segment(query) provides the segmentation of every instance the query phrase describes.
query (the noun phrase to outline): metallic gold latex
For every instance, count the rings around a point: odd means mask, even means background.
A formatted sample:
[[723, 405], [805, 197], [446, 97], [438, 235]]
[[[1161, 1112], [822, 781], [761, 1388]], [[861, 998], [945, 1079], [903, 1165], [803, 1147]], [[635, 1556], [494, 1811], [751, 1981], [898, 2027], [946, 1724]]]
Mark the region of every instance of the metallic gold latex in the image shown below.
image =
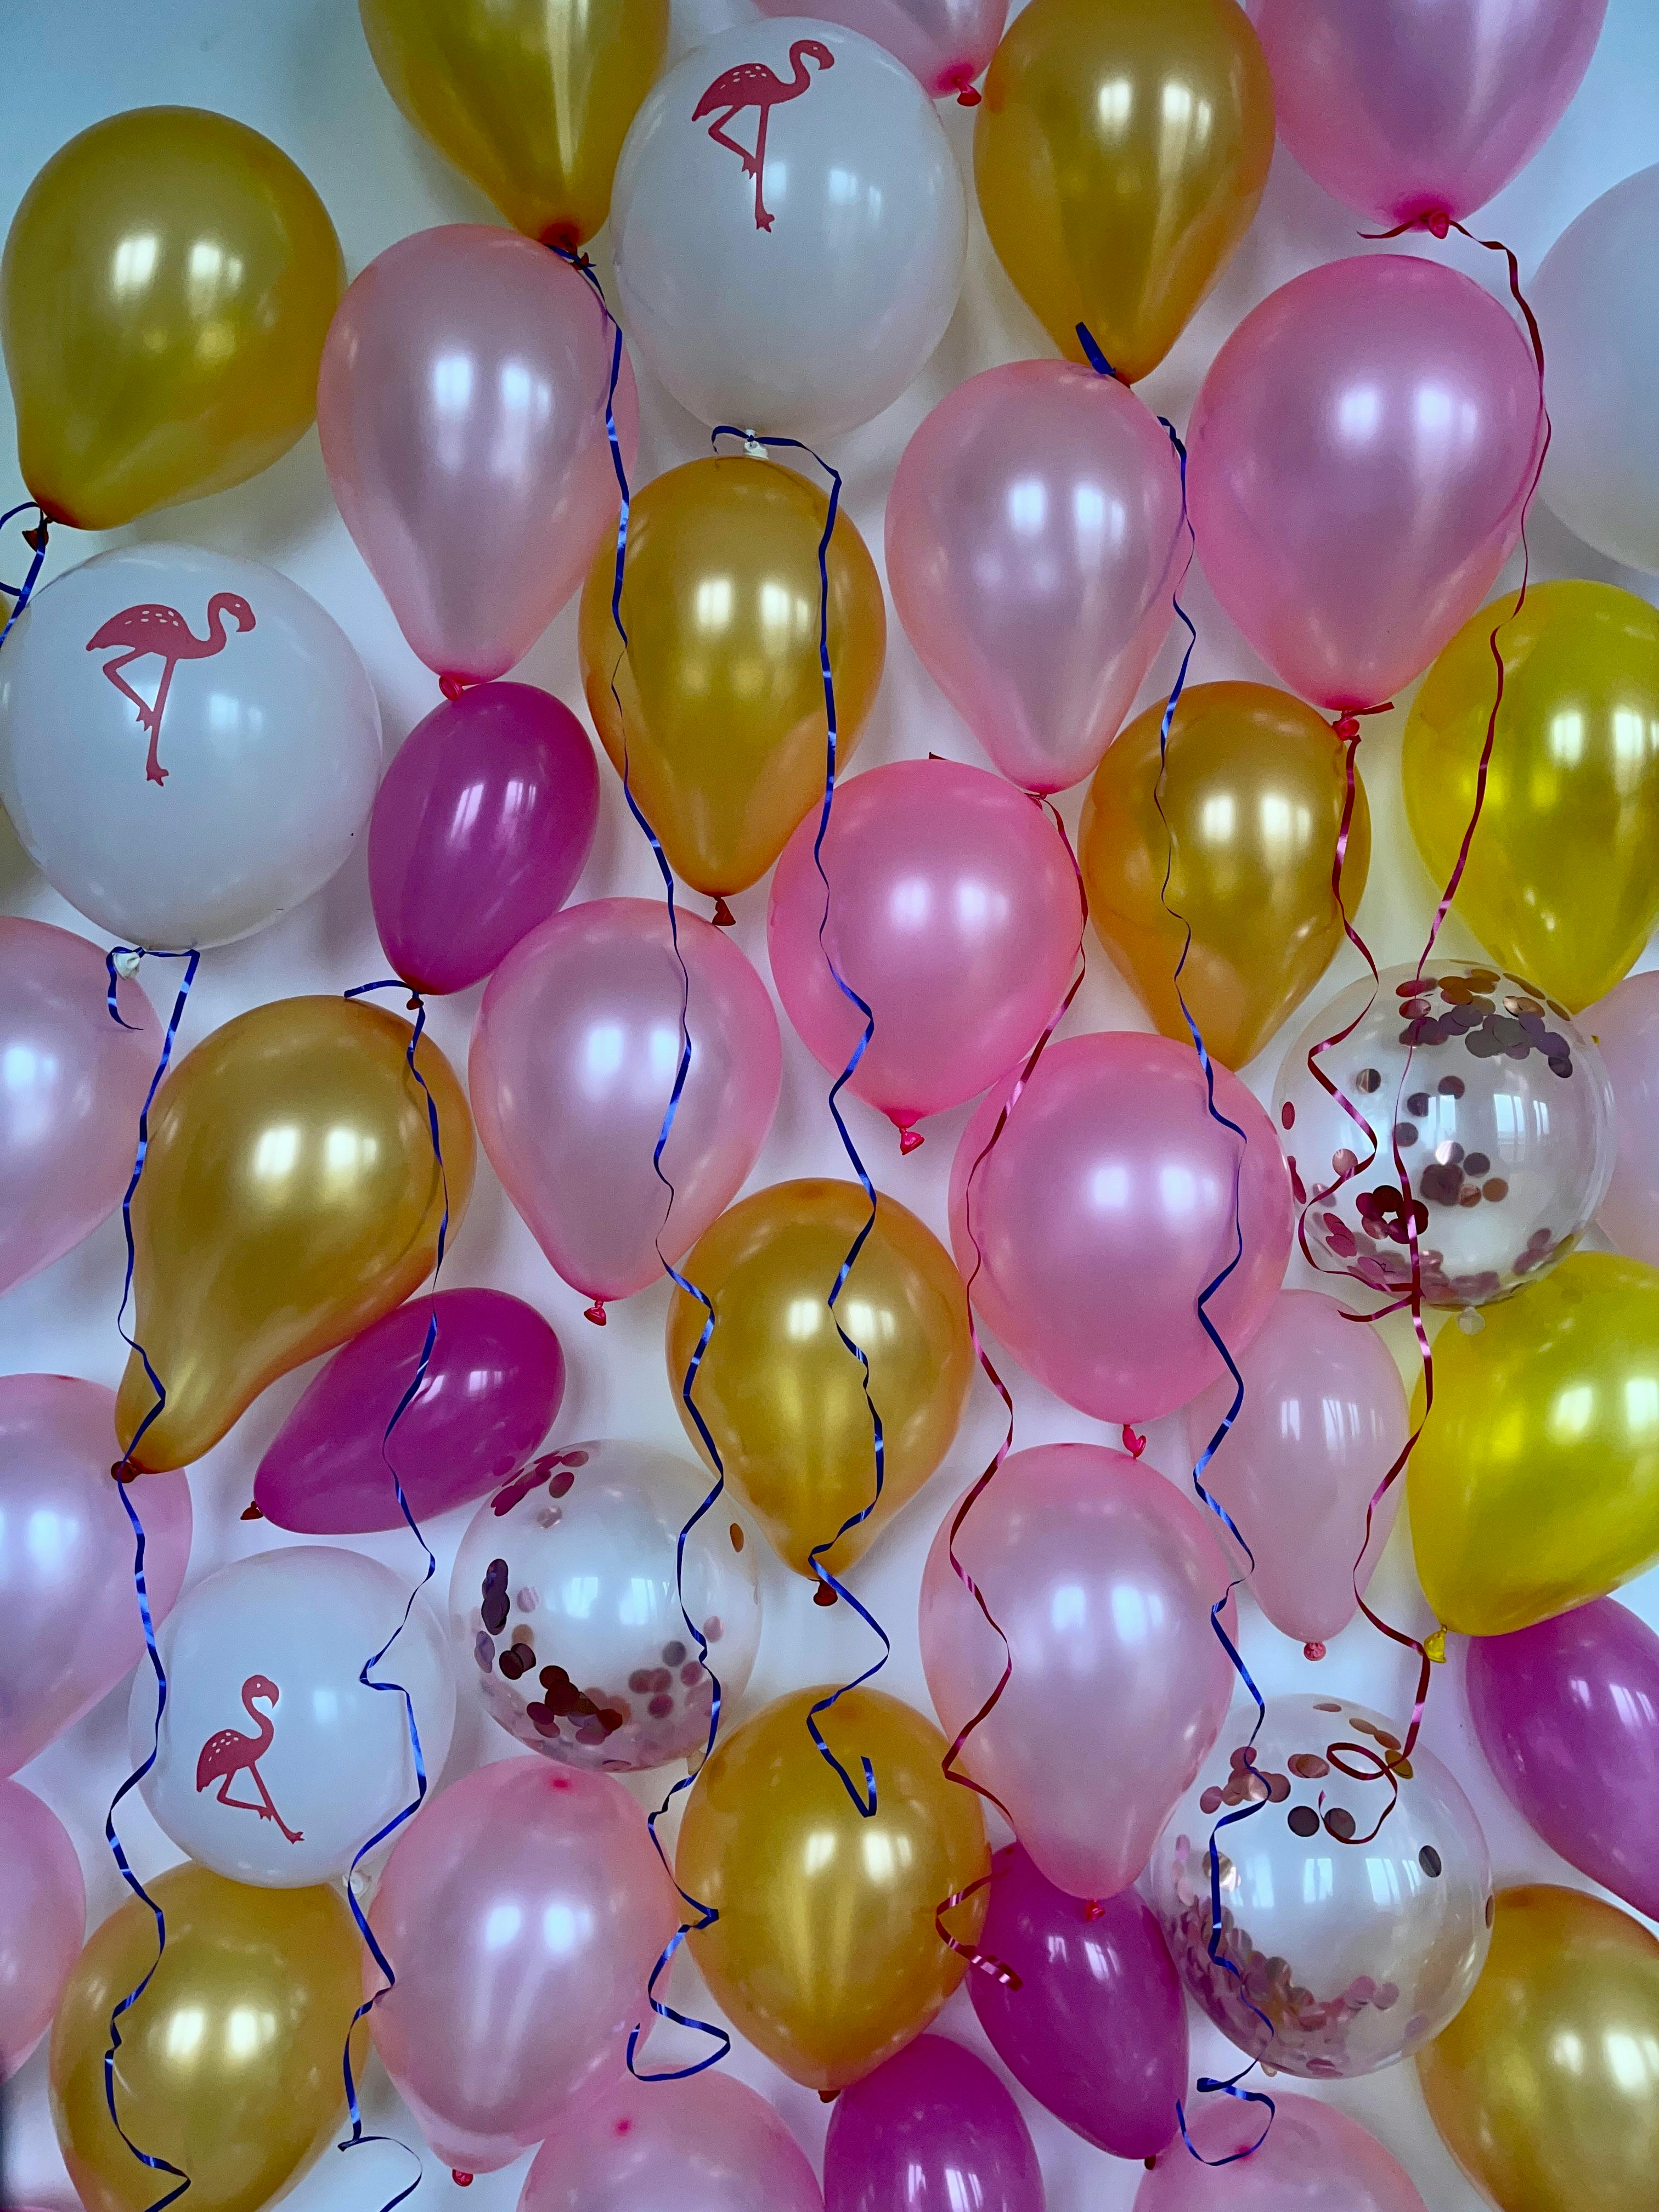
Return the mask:
[[338, 240], [321, 199], [289, 158], [261, 134], [223, 115], [182, 106], [133, 109], [91, 126], [56, 153], [32, 183], [11, 225], [0, 270], [0, 337], [15, 402], [21, 468], [30, 493], [52, 517], [86, 529], [108, 529], [160, 507], [225, 489], [258, 473], [294, 445], [313, 422], [320, 349], [345, 279]]
[[[131, 1215], [137, 1250], [137, 1335], [167, 1390], [166, 1407], [139, 1442], [133, 1463], [144, 1471], [177, 1468], [202, 1456], [276, 1376], [343, 1341], [411, 1294], [432, 1269], [444, 1197], [431, 1146], [426, 1099], [405, 1064], [410, 1025], [380, 1008], [334, 996], [305, 996], [264, 1004], [228, 1023], [191, 1051], [162, 1087], [150, 1116], [150, 1146]], [[469, 1109], [448, 1061], [423, 1037], [416, 1060], [437, 1104], [453, 1234], [471, 1188], [476, 1143]], [[117, 1401], [117, 1437], [125, 1449], [155, 1397], [137, 1356], [131, 1358]]]
[[[817, 550], [828, 512], [824, 493], [781, 463], [738, 457], [702, 459], [669, 471], [634, 495], [621, 613], [629, 641], [624, 656], [611, 619], [614, 549], [597, 556], [581, 598], [579, 639], [586, 695], [601, 740], [620, 773], [625, 738], [631, 787], [678, 872], [695, 888], [714, 896], [744, 889], [766, 871], [823, 787], [827, 722], [820, 659]], [[837, 706], [840, 766], [850, 758], [879, 684], [886, 641], [882, 588], [866, 545], [842, 507], [830, 546], [830, 645]]]

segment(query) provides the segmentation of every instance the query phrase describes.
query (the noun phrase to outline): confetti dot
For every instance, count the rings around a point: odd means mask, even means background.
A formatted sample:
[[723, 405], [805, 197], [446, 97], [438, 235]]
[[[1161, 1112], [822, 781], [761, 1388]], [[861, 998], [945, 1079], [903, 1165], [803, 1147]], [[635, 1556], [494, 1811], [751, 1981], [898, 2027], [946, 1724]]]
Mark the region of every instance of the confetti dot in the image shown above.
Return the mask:
[[1431, 1845], [1424, 1844], [1418, 1854], [1419, 1863], [1424, 1874], [1431, 1879], [1437, 1878], [1443, 1871], [1443, 1863], [1439, 1854]]
[[1419, 1116], [1425, 1115], [1429, 1109], [1430, 1103], [1429, 1094], [1420, 1091], [1410, 1095], [1406, 1101], [1407, 1110], [1410, 1114]]
[[1462, 1163], [1468, 1173], [1478, 1179], [1485, 1177], [1490, 1171], [1491, 1163], [1489, 1157], [1483, 1152], [1476, 1152], [1467, 1154]]
[[1292, 1832], [1304, 1838], [1310, 1838], [1318, 1832], [1321, 1826], [1318, 1814], [1310, 1807], [1300, 1805], [1291, 1808], [1287, 1816], [1288, 1826]]
[[[1414, 1123], [1408, 1121], [1401, 1121], [1395, 1125], [1393, 1133], [1394, 1141], [1403, 1151], [1408, 1149], [1419, 1141], [1419, 1130]], [[1421, 1112], [1423, 1109], [1417, 1106], [1413, 1100], [1413, 1109]]]
[[1462, 1097], [1465, 1093], [1465, 1085], [1462, 1079], [1455, 1076], [1448, 1076], [1440, 1079], [1437, 1087], [1440, 1095], [1454, 1099]]
[[1289, 1130], [1293, 1127], [1295, 1121], [1295, 1106], [1291, 1101], [1287, 1100], [1283, 1104], [1280, 1110], [1281, 1125], [1285, 1129]]
[[1299, 1753], [1292, 1755], [1288, 1761], [1289, 1770], [1299, 1778], [1311, 1780], [1322, 1778], [1329, 1773], [1330, 1769], [1327, 1760], [1315, 1753]]
[[1490, 1893], [1486, 1898], [1485, 1908], [1485, 1922], [1488, 1930], [1492, 1927], [1495, 1916], [1495, 1899]]
[[647, 1694], [653, 1687], [653, 1678], [651, 1670], [635, 1669], [628, 1677], [628, 1688], [636, 1694]]
[[1325, 1814], [1323, 1824], [1328, 1832], [1337, 1840], [1343, 1842], [1350, 1841], [1355, 1833], [1356, 1825], [1352, 1815], [1345, 1808], [1334, 1807]]
[[1340, 1713], [1342, 1710], [1340, 1704], [1332, 1701], [1321, 1700], [1315, 1703], [1314, 1711], [1332, 1713]]
[[652, 1717], [660, 1719], [667, 1717], [672, 1712], [673, 1704], [672, 1697], [663, 1692], [651, 1697], [647, 1710]]
[[682, 1641], [675, 1640], [665, 1644], [661, 1650], [661, 1658], [664, 1663], [671, 1668], [679, 1667], [687, 1657], [687, 1648]]
[[1220, 1808], [1223, 1801], [1222, 1793], [1219, 1789], [1212, 1786], [1205, 1790], [1200, 1799], [1200, 1811], [1207, 1817], [1212, 1816]]
[[1482, 1186], [1482, 1196], [1490, 1202], [1500, 1202], [1506, 1199], [1509, 1194], [1509, 1186], [1506, 1181], [1501, 1178], [1494, 1177], [1485, 1182]]
[[1376, 1091], [1381, 1088], [1382, 1079], [1378, 1070], [1368, 1067], [1359, 1070], [1355, 1078], [1355, 1088], [1362, 1093], [1369, 1095]]
[[744, 1533], [741, 1526], [734, 1521], [729, 1526], [728, 1534], [732, 1547], [735, 1553], [741, 1553], [744, 1547], [745, 1540]]

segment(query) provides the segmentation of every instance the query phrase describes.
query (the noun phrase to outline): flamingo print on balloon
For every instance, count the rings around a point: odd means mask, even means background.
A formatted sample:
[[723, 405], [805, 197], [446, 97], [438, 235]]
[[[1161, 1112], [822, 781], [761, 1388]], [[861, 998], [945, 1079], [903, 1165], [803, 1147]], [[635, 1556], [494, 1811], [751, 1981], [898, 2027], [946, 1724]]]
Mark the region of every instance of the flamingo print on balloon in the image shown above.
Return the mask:
[[[197, 1764], [196, 1788], [198, 1794], [216, 1778], [220, 1784], [216, 1802], [229, 1807], [255, 1811], [261, 1819], [273, 1820], [290, 1844], [303, 1842], [303, 1832], [290, 1829], [277, 1811], [259, 1770], [258, 1761], [271, 1744], [275, 1731], [272, 1716], [254, 1711], [255, 1701], [274, 1705], [280, 1700], [280, 1689], [269, 1677], [257, 1673], [244, 1680], [240, 1701], [259, 1732], [252, 1736], [227, 1727], [216, 1732], [203, 1744]], [[234, 1797], [229, 1793], [231, 1782], [241, 1771], [246, 1771], [258, 1794], [258, 1800]]]
[[[714, 142], [739, 155], [744, 174], [755, 179], [755, 220], [757, 229], [771, 230], [774, 215], [764, 207], [763, 195], [767, 136], [772, 107], [805, 94], [811, 79], [807, 63], [815, 63], [821, 72], [834, 66], [835, 54], [820, 40], [808, 38], [795, 40], [788, 51], [793, 81], [786, 82], [763, 62], [745, 62], [725, 70], [707, 88], [692, 115], [694, 123], [710, 117], [708, 134]], [[726, 134], [724, 127], [750, 107], [758, 113], [754, 154]]]
[[[165, 605], [146, 604], [131, 606], [113, 616], [87, 642], [88, 652], [121, 647], [127, 650], [104, 664], [103, 673], [137, 708], [139, 726], [149, 732], [145, 777], [158, 785], [164, 783], [168, 771], [159, 763], [158, 750], [162, 718], [174, 670], [179, 660], [201, 659], [218, 653], [228, 643], [227, 617], [234, 621], [240, 632], [253, 629], [256, 617], [246, 600], [237, 593], [222, 592], [213, 595], [207, 607], [207, 635], [197, 638], [179, 611]], [[148, 703], [125, 679], [121, 672], [137, 660], [154, 654], [164, 664], [153, 703]]]

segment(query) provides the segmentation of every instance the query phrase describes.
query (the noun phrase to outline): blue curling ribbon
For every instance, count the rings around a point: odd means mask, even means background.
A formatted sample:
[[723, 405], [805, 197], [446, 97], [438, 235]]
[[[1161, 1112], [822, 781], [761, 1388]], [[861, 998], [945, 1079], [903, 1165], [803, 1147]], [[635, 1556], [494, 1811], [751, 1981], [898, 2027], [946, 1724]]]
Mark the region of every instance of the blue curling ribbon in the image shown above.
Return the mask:
[[46, 557], [49, 534], [49, 523], [45, 510], [31, 501], [15, 506], [0, 516], [0, 529], [33, 507], [38, 518], [33, 530], [25, 533], [31, 548], [32, 559], [21, 586], [14, 586], [0, 582], [0, 592], [12, 603], [0, 631], [1, 646], [28, 602], [38, 580]]

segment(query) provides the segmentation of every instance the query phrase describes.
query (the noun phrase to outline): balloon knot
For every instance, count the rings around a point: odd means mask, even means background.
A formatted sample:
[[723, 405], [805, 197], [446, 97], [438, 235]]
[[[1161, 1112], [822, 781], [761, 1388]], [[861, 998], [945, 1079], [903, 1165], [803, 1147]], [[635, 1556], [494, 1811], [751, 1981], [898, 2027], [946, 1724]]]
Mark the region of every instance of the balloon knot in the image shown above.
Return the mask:
[[1092, 1923], [1097, 1921], [1104, 1916], [1105, 1909], [1104, 1904], [1097, 1899], [1091, 1899], [1085, 1902], [1084, 1909], [1084, 1918], [1086, 1923]]
[[446, 699], [452, 702], [458, 700], [466, 690], [471, 687], [471, 679], [459, 676], [445, 674], [440, 676], [439, 681], [441, 691]]
[[607, 1317], [604, 1300], [597, 1297], [583, 1312], [583, 1318], [596, 1326], [602, 1327], [606, 1326]]
[[240, 1519], [244, 1522], [255, 1522], [263, 1520], [265, 1516], [258, 1503], [251, 1501], [240, 1515]]
[[1419, 220], [1438, 240], [1444, 240], [1448, 234], [1452, 219], [1448, 212], [1443, 210], [1435, 210], [1425, 212]]
[[728, 928], [735, 926], [735, 918], [729, 907], [724, 896], [717, 896], [712, 917], [713, 927]]
[[823, 2089], [817, 2093], [820, 2101], [827, 2105], [835, 2103], [841, 2093], [838, 2089]]
[[971, 109], [980, 104], [982, 97], [981, 94], [968, 79], [965, 70], [958, 73], [956, 81], [956, 98], [957, 105]]
[[421, 992], [417, 989], [412, 991], [406, 1003], [406, 1010], [412, 1012], [417, 1012], [422, 1008], [423, 1002]]
[[831, 1606], [837, 1602], [837, 1593], [830, 1583], [824, 1581], [819, 1583], [814, 1593], [814, 1603], [821, 1607]]
[[1126, 1423], [1121, 1425], [1121, 1438], [1124, 1448], [1133, 1458], [1138, 1460], [1146, 1449], [1146, 1439], [1144, 1433], [1138, 1431], [1131, 1424]]
[[1157, 2161], [1156, 2156], [1146, 2156], [1143, 2160], [1144, 2168], [1148, 2172], [1156, 2170]]
[[1437, 1628], [1425, 1641], [1423, 1647], [1425, 1657], [1433, 1664], [1443, 1663], [1446, 1657], [1445, 1632], [1443, 1628]]
[[1304, 1643], [1303, 1656], [1309, 1662], [1319, 1662], [1327, 1656], [1327, 1645], [1322, 1641], [1311, 1640]]
[[902, 1156], [907, 1157], [922, 1146], [924, 1139], [922, 1133], [913, 1127], [902, 1127], [899, 1132], [900, 1149]]
[[1360, 733], [1358, 718], [1351, 712], [1344, 712], [1332, 725], [1334, 735], [1345, 742], [1358, 738]]
[[32, 551], [44, 554], [49, 543], [51, 518], [46, 509], [41, 508], [39, 524], [22, 532], [23, 540]]
[[452, 2169], [452, 2179], [456, 2185], [462, 2188], [470, 2187], [472, 2184], [474, 2178], [471, 2172]]
[[124, 1457], [112, 1464], [110, 1470], [111, 1475], [116, 1481], [124, 1485], [129, 1485], [137, 1479], [141, 1470], [132, 1464], [129, 1458]]

